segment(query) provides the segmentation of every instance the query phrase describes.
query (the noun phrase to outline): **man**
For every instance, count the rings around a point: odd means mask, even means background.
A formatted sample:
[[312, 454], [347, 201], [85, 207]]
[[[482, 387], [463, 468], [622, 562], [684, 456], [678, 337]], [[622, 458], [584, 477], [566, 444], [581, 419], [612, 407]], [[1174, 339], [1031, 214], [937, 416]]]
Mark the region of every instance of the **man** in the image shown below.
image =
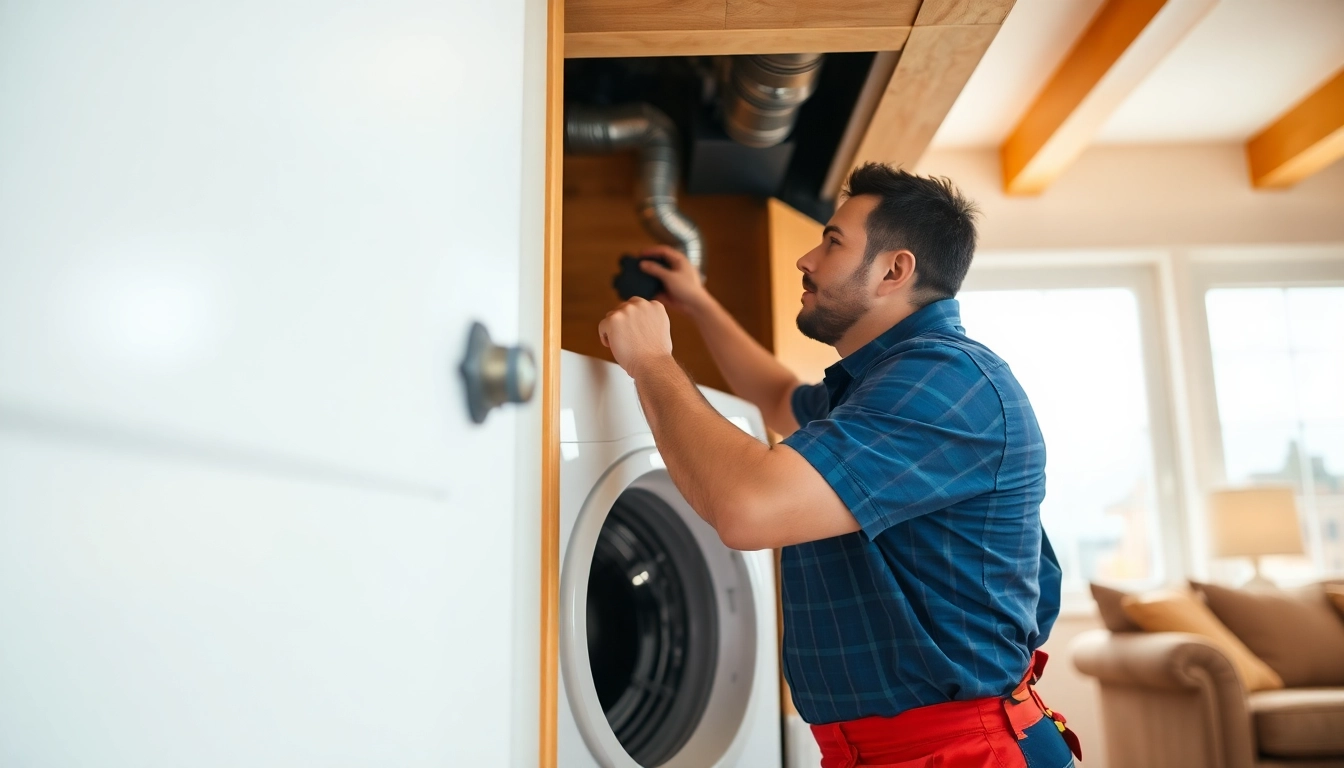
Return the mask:
[[[1039, 505], [1045, 493], [1045, 446], [1027, 397], [1003, 361], [964, 334], [954, 298], [974, 256], [976, 210], [947, 182], [869, 163], [851, 173], [844, 201], [824, 229], [822, 242], [798, 260], [803, 289], [797, 325], [804, 334], [835, 347], [843, 359], [827, 370], [823, 384], [804, 385], [747, 334], [709, 294], [684, 256], [668, 248], [650, 249], [670, 264], [642, 263], [666, 288], [659, 301], [631, 300], [607, 315], [598, 328], [602, 340], [634, 381], [661, 454], [676, 487], [730, 548], [748, 550], [783, 547], [784, 667], [796, 706], [822, 747], [824, 767], [916, 765], [1065, 767], [1074, 764], [1060, 717], [1048, 711], [1032, 687], [1045, 658], [1037, 653], [1058, 613], [1060, 570], [1039, 523]], [[768, 426], [786, 438], [774, 447], [759, 443], [717, 414], [674, 360], [665, 303], [693, 318], [731, 389], [760, 408]]]

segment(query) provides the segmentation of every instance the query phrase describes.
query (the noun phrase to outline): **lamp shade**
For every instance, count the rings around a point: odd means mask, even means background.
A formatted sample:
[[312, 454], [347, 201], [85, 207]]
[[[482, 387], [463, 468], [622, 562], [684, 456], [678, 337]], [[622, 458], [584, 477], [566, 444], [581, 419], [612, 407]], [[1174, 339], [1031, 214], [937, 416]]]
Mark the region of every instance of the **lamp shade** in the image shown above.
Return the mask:
[[1209, 515], [1211, 544], [1211, 554], [1215, 557], [1231, 557], [1303, 554], [1304, 550], [1296, 507], [1294, 489], [1286, 487], [1259, 487], [1216, 491], [1210, 495]]

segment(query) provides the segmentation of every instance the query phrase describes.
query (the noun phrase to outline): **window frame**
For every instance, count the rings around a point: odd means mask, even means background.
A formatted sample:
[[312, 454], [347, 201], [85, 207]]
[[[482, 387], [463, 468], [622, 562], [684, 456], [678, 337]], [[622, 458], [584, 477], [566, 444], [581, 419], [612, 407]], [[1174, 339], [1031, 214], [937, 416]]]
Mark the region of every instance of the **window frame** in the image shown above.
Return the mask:
[[[1219, 417], [1206, 295], [1209, 290], [1220, 288], [1344, 287], [1344, 246], [1283, 245], [1230, 248], [1209, 248], [1192, 250], [1184, 255], [1182, 287], [1178, 299], [1183, 308], [1182, 334], [1188, 340], [1189, 390], [1197, 474], [1200, 498], [1191, 513], [1192, 573], [1206, 579], [1215, 566], [1207, 545], [1207, 516], [1203, 501], [1213, 490], [1228, 485], [1223, 447], [1222, 423]], [[1314, 564], [1318, 560], [1319, 541], [1306, 542]]]
[[[1173, 396], [1173, 352], [1170, 334], [1170, 276], [1164, 266], [1165, 252], [1065, 252], [1055, 252], [1000, 254], [976, 258], [961, 291], [1123, 288], [1134, 292], [1138, 311], [1141, 353], [1143, 358], [1154, 478], [1158, 541], [1153, 556], [1160, 565], [1157, 578], [1131, 583], [1136, 590], [1184, 581], [1187, 570], [1189, 545], [1185, 495], [1186, 459], [1177, 430], [1179, 421]], [[1065, 589], [1062, 598], [1065, 613], [1095, 613], [1094, 603], [1085, 589]]]

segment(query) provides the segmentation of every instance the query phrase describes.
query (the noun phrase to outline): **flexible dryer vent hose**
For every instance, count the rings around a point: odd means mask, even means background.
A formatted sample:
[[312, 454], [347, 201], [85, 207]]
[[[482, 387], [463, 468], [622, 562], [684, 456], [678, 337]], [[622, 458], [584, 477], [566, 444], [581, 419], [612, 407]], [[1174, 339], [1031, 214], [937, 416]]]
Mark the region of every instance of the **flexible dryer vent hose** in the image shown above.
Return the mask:
[[703, 242], [698, 228], [677, 207], [676, 191], [679, 169], [676, 127], [666, 114], [645, 102], [608, 107], [570, 105], [566, 108], [564, 149], [566, 153], [601, 154], [636, 148], [640, 158], [640, 173], [637, 191], [637, 210], [646, 229], [659, 241], [676, 247], [686, 254], [692, 265], [703, 275]]

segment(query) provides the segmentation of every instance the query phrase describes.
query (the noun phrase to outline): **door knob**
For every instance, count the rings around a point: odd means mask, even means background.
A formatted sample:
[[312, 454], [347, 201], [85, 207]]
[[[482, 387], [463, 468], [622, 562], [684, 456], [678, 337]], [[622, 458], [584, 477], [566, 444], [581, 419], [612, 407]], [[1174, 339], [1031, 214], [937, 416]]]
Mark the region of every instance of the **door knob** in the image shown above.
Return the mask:
[[469, 413], [473, 422], [477, 424], [483, 423], [491, 410], [506, 403], [525, 403], [533, 397], [537, 378], [535, 361], [531, 351], [522, 345], [510, 347], [495, 345], [484, 325], [475, 321], [470, 328], [466, 354], [460, 366], [460, 372], [464, 379]]

